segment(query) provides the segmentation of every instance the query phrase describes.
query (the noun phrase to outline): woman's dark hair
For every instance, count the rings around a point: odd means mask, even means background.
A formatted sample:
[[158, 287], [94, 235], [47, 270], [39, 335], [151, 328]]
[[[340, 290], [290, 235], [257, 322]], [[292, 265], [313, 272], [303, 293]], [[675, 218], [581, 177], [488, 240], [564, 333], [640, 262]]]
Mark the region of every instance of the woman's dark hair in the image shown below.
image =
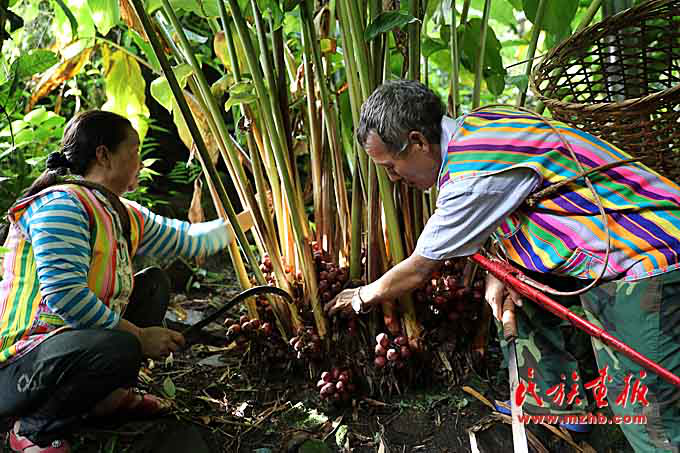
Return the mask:
[[438, 96], [424, 85], [419, 82], [411, 80], [398, 80], [386, 82], [376, 89], [362, 105], [360, 117], [360, 122], [356, 135], [358, 141], [363, 148], [370, 132], [377, 134], [393, 154], [397, 155], [406, 148], [409, 132], [416, 130], [421, 132], [431, 143], [439, 144], [441, 132], [441, 120], [445, 113], [444, 105]]
[[84, 175], [96, 159], [96, 150], [98, 146], [104, 145], [111, 151], [115, 150], [127, 137], [132, 126], [128, 119], [115, 113], [101, 110], [93, 110], [77, 114], [66, 124], [63, 137], [61, 150], [51, 153], [48, 157], [46, 163], [46, 169], [21, 196], [24, 198], [36, 194], [48, 187], [61, 182], [61, 177], [69, 173], [75, 175]]

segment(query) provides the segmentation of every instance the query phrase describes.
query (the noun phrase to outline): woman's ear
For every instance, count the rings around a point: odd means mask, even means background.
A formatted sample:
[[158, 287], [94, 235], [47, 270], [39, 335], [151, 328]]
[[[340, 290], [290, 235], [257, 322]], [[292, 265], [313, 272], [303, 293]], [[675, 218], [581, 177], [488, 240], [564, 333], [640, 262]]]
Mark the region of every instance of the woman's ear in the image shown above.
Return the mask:
[[97, 164], [107, 169], [111, 167], [110, 153], [108, 147], [105, 145], [99, 145], [95, 150], [96, 159], [95, 160]]

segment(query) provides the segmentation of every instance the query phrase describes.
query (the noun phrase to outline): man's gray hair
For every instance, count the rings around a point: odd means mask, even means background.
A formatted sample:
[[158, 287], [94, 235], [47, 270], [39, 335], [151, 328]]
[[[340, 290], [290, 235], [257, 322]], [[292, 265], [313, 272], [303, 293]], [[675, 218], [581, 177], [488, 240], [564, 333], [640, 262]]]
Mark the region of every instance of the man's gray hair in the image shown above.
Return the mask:
[[445, 108], [439, 97], [424, 85], [416, 81], [410, 80], [387, 81], [375, 90], [364, 103], [361, 108], [360, 123], [356, 135], [360, 144], [364, 148], [368, 135], [372, 132], [377, 134], [387, 146], [392, 153], [397, 154], [405, 150], [408, 144], [408, 135], [412, 130], [420, 131], [432, 144], [439, 144], [441, 132], [441, 120], [445, 113]]

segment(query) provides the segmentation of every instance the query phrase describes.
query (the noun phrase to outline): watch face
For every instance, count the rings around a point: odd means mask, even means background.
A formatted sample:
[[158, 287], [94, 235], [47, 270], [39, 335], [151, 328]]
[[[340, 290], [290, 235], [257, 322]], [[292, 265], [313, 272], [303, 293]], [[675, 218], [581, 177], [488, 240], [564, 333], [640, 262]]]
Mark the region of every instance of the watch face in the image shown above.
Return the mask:
[[351, 305], [355, 313], [359, 314], [361, 311], [362, 307], [362, 303], [357, 294], [355, 293], [351, 300]]

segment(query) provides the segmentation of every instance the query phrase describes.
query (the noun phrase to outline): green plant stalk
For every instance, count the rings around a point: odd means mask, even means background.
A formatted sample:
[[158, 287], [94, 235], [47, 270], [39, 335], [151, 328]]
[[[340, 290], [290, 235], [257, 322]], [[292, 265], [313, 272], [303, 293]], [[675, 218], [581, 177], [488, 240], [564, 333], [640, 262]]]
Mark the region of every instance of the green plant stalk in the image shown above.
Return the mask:
[[[272, 37], [272, 46], [274, 58], [274, 66], [278, 77], [276, 81], [279, 95], [278, 99], [279, 109], [282, 115], [283, 129], [287, 146], [290, 151], [290, 158], [291, 162], [295, 162], [289, 112], [288, 104], [288, 91], [286, 81], [286, 76], [284, 56], [283, 31], [282, 27], [276, 30], [273, 29], [273, 24], [271, 18], [268, 21]], [[296, 181], [299, 185], [299, 178], [296, 173]]]
[[371, 93], [375, 84], [370, 78], [368, 58], [368, 53], [365, 41], [363, 37], [364, 24], [361, 20], [357, 5], [354, 0], [342, 0], [342, 9], [348, 21], [354, 47], [355, 55], [358, 55], [358, 63], [357, 68], [358, 70], [362, 97], [361, 101], [365, 100]]
[[[530, 77], [533, 65], [533, 61], [537, 46], [538, 41], [543, 27], [543, 22], [547, 5], [547, 0], [539, 0], [539, 2], [534, 22], [530, 44], [527, 50], [526, 59], [527, 60], [525, 72], [526, 78]], [[519, 107], [524, 107], [526, 100], [527, 88], [520, 90], [516, 105]]]
[[[220, 13], [231, 66], [236, 83], [241, 81], [241, 73], [230, 25], [230, 21], [227, 15], [224, 1], [219, 1]], [[262, 215], [266, 224], [267, 230], [273, 233], [276, 229], [266, 199], [267, 188], [263, 181], [257, 186], [258, 181], [256, 176], [256, 187], [260, 197], [259, 204]], [[247, 136], [249, 151], [251, 155], [251, 161], [262, 162], [259, 158], [255, 160], [253, 152], [257, 151], [256, 141], [251, 127]], [[281, 261], [281, 251], [280, 244], [276, 243], [269, 252], [273, 265], [276, 260]], [[273, 177], [270, 182], [273, 197], [278, 200], [281, 192], [278, 178]], [[247, 118], [252, 124], [253, 118], [253, 114], [245, 105], [239, 104], [241, 114]], [[276, 269], [280, 266], [275, 266], [275, 271], [278, 282], [285, 278], [285, 273], [280, 274]], [[270, 174], [275, 175], [275, 169], [269, 168]], [[270, 160], [274, 161], [273, 154]]]
[[472, 103], [473, 109], [480, 106], [481, 92], [481, 87], [483, 76], [486, 42], [486, 38], [488, 31], [488, 23], [490, 11], [490, 6], [491, 0], [485, 0], [485, 3], [483, 12], [481, 33], [480, 40], [480, 49], [477, 62], [474, 85]]
[[595, 15], [602, 4], [602, 0], [593, 0], [585, 14], [582, 20], [576, 28], [575, 33], [580, 31], [587, 27], [592, 21]]
[[[259, 230], [266, 231], [265, 247], [271, 260], [274, 273], [277, 281], [285, 290], [290, 291], [290, 285], [285, 272], [279, 243], [274, 235], [276, 229], [266, 199], [266, 184], [255, 175], [256, 187], [260, 197], [257, 201], [250, 188], [247, 191], [249, 203], [255, 219], [255, 225], [259, 226]], [[227, 33], [225, 27], [225, 37], [229, 48], [233, 49], [229, 54], [236, 82], [240, 81], [240, 70], [231, 33]], [[247, 136], [247, 142], [249, 149], [251, 162], [255, 162], [259, 165], [254, 171], [259, 170], [259, 176], [262, 177], [260, 156], [256, 155], [257, 149], [251, 129]], [[301, 322], [294, 307], [289, 307], [294, 329], [300, 326]], [[239, 105], [243, 115], [247, 117], [249, 112], [244, 104]], [[222, 23], [229, 24], [225, 16]], [[221, 9], [225, 6], [220, 1]], [[238, 158], [235, 164], [240, 165]], [[249, 186], [248, 179], [245, 183]], [[254, 208], [259, 205], [259, 210]], [[277, 182], [278, 178], [272, 178]]]
[[[602, 3], [602, 0], [593, 0], [582, 20], [576, 28], [575, 33], [580, 31], [588, 27], [596, 14]], [[536, 113], [541, 114], [545, 111], [545, 105], [542, 101], [538, 101], [536, 108], [534, 109]]]
[[456, 0], [452, 0], [451, 13], [451, 25], [450, 42], [450, 51], [452, 58], [452, 77], [450, 83], [450, 112], [453, 118], [458, 118], [458, 107], [460, 104], [460, 91], [459, 68], [460, 60], [456, 22]]
[[[409, 80], [420, 80], [420, 47], [419, 26], [420, 22], [416, 21], [408, 25], [409, 44], [408, 53], [409, 57], [408, 76]], [[413, 17], [418, 18], [419, 16], [419, 7], [420, 3], [419, 0], [410, 0], [409, 5], [409, 12]]]
[[[311, 302], [319, 336], [323, 338], [327, 335], [327, 322], [318, 298], [318, 289], [309, 242], [307, 231], [307, 225], [303, 225], [300, 215], [291, 215], [295, 238], [303, 265], [302, 265], [308, 296]], [[268, 94], [265, 88], [262, 75], [256, 61], [254, 49], [248, 33], [247, 26], [240, 10], [237, 0], [228, 0], [238, 32], [245, 49], [248, 65], [254, 81], [258, 98], [267, 100]], [[283, 144], [279, 142], [277, 147], [273, 149], [278, 171], [283, 183], [288, 202], [290, 203], [293, 211], [299, 213], [304, 213], [303, 206], [295, 206], [302, 197], [297, 195], [287, 168], [285, 158], [283, 154]], [[273, 133], [275, 129], [273, 115], [267, 102], [262, 102], [261, 112], [264, 118], [267, 129]]]
[[[347, 79], [354, 130], [358, 130], [360, 117], [360, 110], [362, 99], [360, 83], [357, 74], [357, 64], [354, 51], [355, 46], [353, 42], [351, 33], [348, 32], [349, 26], [349, 20], [346, 15], [346, 9], [340, 1], [338, 11], [341, 25], [340, 29], [343, 48], [343, 56], [346, 66]], [[358, 146], [354, 146], [358, 154], [362, 181], [366, 180], [368, 173], [368, 159]], [[367, 197], [365, 184], [361, 184], [365, 202], [367, 201]]]
[[[303, 198], [299, 183], [300, 179], [297, 175], [297, 167], [292, 159], [294, 157], [285, 137], [286, 133], [279, 101], [279, 91], [270, 60], [270, 54], [260, 11], [256, 0], [251, 0], [251, 5], [255, 21], [258, 41], [260, 49], [260, 59], [269, 90], [269, 95], [266, 99], [270, 102], [270, 113], [273, 120], [274, 129], [269, 129], [269, 123], [267, 126], [270, 134], [274, 133], [278, 146], [275, 150], [285, 153], [285, 162], [288, 174], [293, 188], [293, 194], [297, 199], [289, 199], [289, 207], [292, 217], [298, 217], [298, 225], [302, 228], [303, 236], [308, 238], [309, 234], [308, 220], [305, 215]], [[310, 265], [312, 264], [310, 251]], [[282, 165], [278, 161], [276, 165]]]
[[249, 262], [254, 264], [255, 276], [258, 282], [265, 282], [264, 276], [257, 265], [257, 261], [241, 228], [232, 205], [215, 167], [210, 159], [209, 153], [189, 107], [162, 47], [141, 0], [131, 0], [156, 55], [186, 124], [193, 138], [198, 151], [204, 161], [208, 176], [215, 184], [216, 191], [226, 211], [227, 217], [232, 226], [242, 253], [246, 254]]
[[[373, 68], [372, 80], [377, 82], [380, 78], [382, 65], [378, 63], [381, 61], [383, 54], [382, 46], [384, 41], [381, 36], [371, 41], [369, 59], [371, 63], [371, 68]], [[369, 0], [369, 23], [372, 23], [375, 18], [382, 12], [382, 4], [380, 0]]]
[[[225, 153], [225, 144], [212, 115], [206, 115], [211, 130], [220, 146], [220, 152], [230, 172], [232, 178], [239, 192], [239, 197], [243, 206], [251, 206], [251, 214], [255, 220], [256, 232], [255, 236], [258, 247], [262, 252], [263, 247], [262, 242], [268, 243], [267, 249], [276, 251], [276, 245], [269, 232], [274, 230], [267, 230], [251, 190], [247, 179], [239, 178], [235, 167], [239, 169], [241, 175], [245, 175], [239, 159], [235, 158], [235, 164]], [[274, 310], [280, 332], [285, 338], [286, 332], [282, 319], [286, 319], [285, 326], [292, 322], [294, 329], [302, 324], [294, 307], [286, 307], [281, 301], [267, 296]], [[292, 291], [285, 276], [281, 262], [280, 254], [270, 253], [273, 267], [282, 288], [287, 291]], [[241, 283], [244, 289], [250, 286], [241, 256], [232, 254], [233, 247], [230, 247], [230, 254]], [[215, 205], [220, 203], [219, 210], [225, 213], [225, 208], [221, 204], [213, 183], [208, 177], [208, 182]], [[176, 55], [182, 54], [171, 39], [165, 27], [161, 26], [160, 30], [168, 35], [167, 39]], [[205, 90], [200, 90], [194, 78], [190, 78], [189, 83], [195, 93], [205, 94]], [[209, 109], [205, 106], [209, 99], [203, 99], [199, 96], [197, 101], [204, 112]], [[251, 316], [256, 316], [254, 301], [248, 305]], [[164, 11], [166, 20], [172, 23], [173, 16]], [[202, 76], [200, 69], [194, 68], [194, 72]], [[227, 138], [231, 144], [232, 137], [227, 133]], [[236, 154], [232, 148], [230, 154]], [[205, 170], [205, 164], [200, 160]], [[241, 184], [245, 181], [246, 187]], [[172, 25], [177, 26], [177, 21]], [[183, 44], [188, 43], [185, 39]], [[207, 91], [212, 94], [209, 89]]]
[[[270, 108], [270, 114], [272, 115], [274, 128], [268, 131], [277, 138], [277, 145], [287, 153], [289, 152], [285, 138], [285, 132], [282, 118], [278, 102], [279, 95], [278, 88], [272, 67], [268, 45], [260, 11], [255, 0], [250, 1], [256, 27], [256, 34], [260, 50], [260, 60], [261, 68], [269, 90], [267, 98]], [[286, 160], [289, 174], [293, 177], [292, 164], [289, 157]]]
[[321, 96], [321, 102], [328, 140], [330, 145], [332, 157], [332, 166], [335, 194], [338, 207], [337, 211], [343, 238], [342, 247], [346, 253], [348, 244], [350, 232], [348, 197], [346, 192], [344, 172], [342, 162], [342, 156], [337, 135], [337, 119], [334, 109], [330, 107], [331, 100], [321, 59], [321, 53], [318, 41], [316, 37], [309, 9], [309, 3], [306, 1], [300, 5], [303, 30], [306, 34], [311, 45], [317, 77], [317, 83]]
[[[262, 169], [262, 165], [261, 157], [258, 151], [252, 128], [246, 135], [247, 143], [253, 170], [253, 176], [257, 193], [259, 206], [267, 225], [268, 230], [272, 232], [276, 231], [270, 211], [267, 196], [267, 186]], [[270, 257], [274, 256], [281, 262], [281, 254], [280, 247], [277, 241], [273, 241], [272, 248], [268, 250]], [[277, 282], [279, 278], [285, 278], [285, 274], [280, 276], [277, 273]]]
[[269, 181], [272, 188], [272, 201], [276, 218], [278, 219], [277, 226], [281, 250], [285, 249], [283, 242], [285, 238], [285, 225], [289, 220], [286, 216], [283, 209], [283, 200], [284, 196], [281, 187], [281, 182], [278, 170], [276, 166], [276, 161], [270, 140], [265, 139], [259, 129], [258, 124], [263, 124], [262, 116], [254, 113], [250, 106], [246, 106], [246, 115], [251, 121], [251, 129], [259, 149], [261, 158], [264, 165], [267, 169], [267, 174], [270, 175]]
[[471, 0], [465, 0], [463, 6], [463, 8], [461, 12], [461, 24], [465, 23], [467, 20], [467, 18], [469, 11], [471, 3]]
[[[251, 206], [251, 214], [255, 220], [256, 232], [255, 237], [257, 241], [258, 248], [262, 251], [263, 236], [265, 242], [273, 243], [271, 235], [266, 233], [262, 234], [264, 222], [255, 202], [247, 179], [241, 179], [237, 177], [233, 162], [225, 154], [225, 144], [212, 116], [206, 115], [211, 130], [219, 144], [219, 149], [232, 178], [239, 193], [239, 197], [243, 206]], [[280, 300], [267, 296], [274, 310], [278, 327], [283, 337], [287, 336], [285, 327], [292, 323], [295, 330], [301, 323], [294, 307], [285, 307]], [[280, 254], [270, 254], [274, 271], [282, 288], [290, 293], [291, 289], [285, 275], [281, 262]], [[240, 256], [231, 254], [234, 247], [230, 245], [230, 253], [233, 263], [244, 289], [250, 286], [243, 262]], [[177, 59], [183, 54], [176, 46], [165, 27], [161, 25], [159, 29], [165, 36]], [[225, 209], [219, 200], [214, 184], [208, 179], [208, 183], [214, 203], [219, 211], [225, 213]], [[193, 76], [188, 82], [195, 93], [204, 94], [197, 85], [197, 82]], [[206, 106], [207, 100], [198, 96], [197, 101], [204, 112], [208, 110]], [[166, 20], [172, 24], [172, 18], [165, 10], [161, 10]], [[239, 159], [235, 158], [236, 165], [240, 170], [241, 174], [245, 174]], [[248, 304], [251, 316], [258, 316], [251, 311], [255, 310], [254, 302]], [[265, 248], [275, 250], [275, 241], [274, 246], [270, 245]], [[231, 144], [232, 137], [227, 133], [227, 138]], [[246, 182], [246, 187], [242, 186], [241, 181]], [[199, 159], [204, 169], [203, 159]], [[194, 68], [194, 72], [203, 73]], [[235, 154], [233, 148], [231, 154]], [[244, 200], [250, 199], [249, 203]]]
[[321, 129], [318, 116], [316, 104], [316, 94], [313, 77], [313, 71], [311, 61], [313, 51], [307, 34], [303, 32], [302, 37], [303, 51], [302, 58], [304, 67], [307, 110], [308, 123], [307, 123], [310, 140], [310, 162], [312, 178], [314, 217], [316, 224], [316, 240], [320, 241], [324, 225], [324, 221], [322, 209], [321, 160], [322, 151], [321, 146]]
[[351, 239], [349, 275], [351, 280], [355, 280], [361, 278], [362, 268], [361, 258], [362, 246], [362, 229], [363, 219], [362, 198], [360, 184], [360, 172], [358, 168], [358, 156], [355, 160], [355, 169], [352, 180], [352, 194]]
[[[397, 264], [406, 258], [399, 225], [399, 219], [397, 215], [394, 199], [392, 194], [393, 186], [387, 176], [386, 171], [382, 168], [378, 168], [377, 172], [380, 196], [382, 200], [386, 223], [389, 242], [390, 256], [393, 264]], [[408, 337], [414, 339], [420, 339], [421, 328], [415, 316], [415, 311], [412, 299], [410, 295], [402, 297], [400, 301], [403, 313], [403, 319]]]
[[[232, 178], [238, 188], [241, 201], [244, 205], [249, 207], [255, 220], [256, 230], [260, 242], [259, 247], [263, 249], [262, 243], [266, 244], [266, 249], [273, 251], [270, 257], [280, 286], [286, 291], [291, 292], [289, 283], [285, 276], [282, 264], [279, 257], [273, 254], [276, 249], [271, 235], [273, 231], [268, 231], [261, 212], [247, 177], [232, 143], [220, 110], [185, 34], [183, 29], [168, 0], [162, 0], [163, 9], [167, 17], [172, 24], [179, 39], [185, 57], [191, 66], [198, 85], [198, 91], [202, 96], [209, 112], [209, 124], [217, 127], [213, 132], [221, 145], [220, 150], [227, 166], [231, 170]], [[275, 303], [274, 307], [279, 309], [279, 316], [284, 316], [279, 303]], [[253, 267], [258, 267], [259, 263], [255, 261], [249, 263]], [[290, 307], [290, 311], [294, 313], [293, 318], [296, 314], [294, 307]], [[299, 324], [299, 320], [293, 319], [295, 323]]]
[[241, 81], [241, 72], [238, 63], [237, 55], [230, 27], [230, 21], [227, 14], [224, 1], [218, 1], [223, 30], [227, 46], [228, 53], [232, 67], [233, 75], [236, 82]]

